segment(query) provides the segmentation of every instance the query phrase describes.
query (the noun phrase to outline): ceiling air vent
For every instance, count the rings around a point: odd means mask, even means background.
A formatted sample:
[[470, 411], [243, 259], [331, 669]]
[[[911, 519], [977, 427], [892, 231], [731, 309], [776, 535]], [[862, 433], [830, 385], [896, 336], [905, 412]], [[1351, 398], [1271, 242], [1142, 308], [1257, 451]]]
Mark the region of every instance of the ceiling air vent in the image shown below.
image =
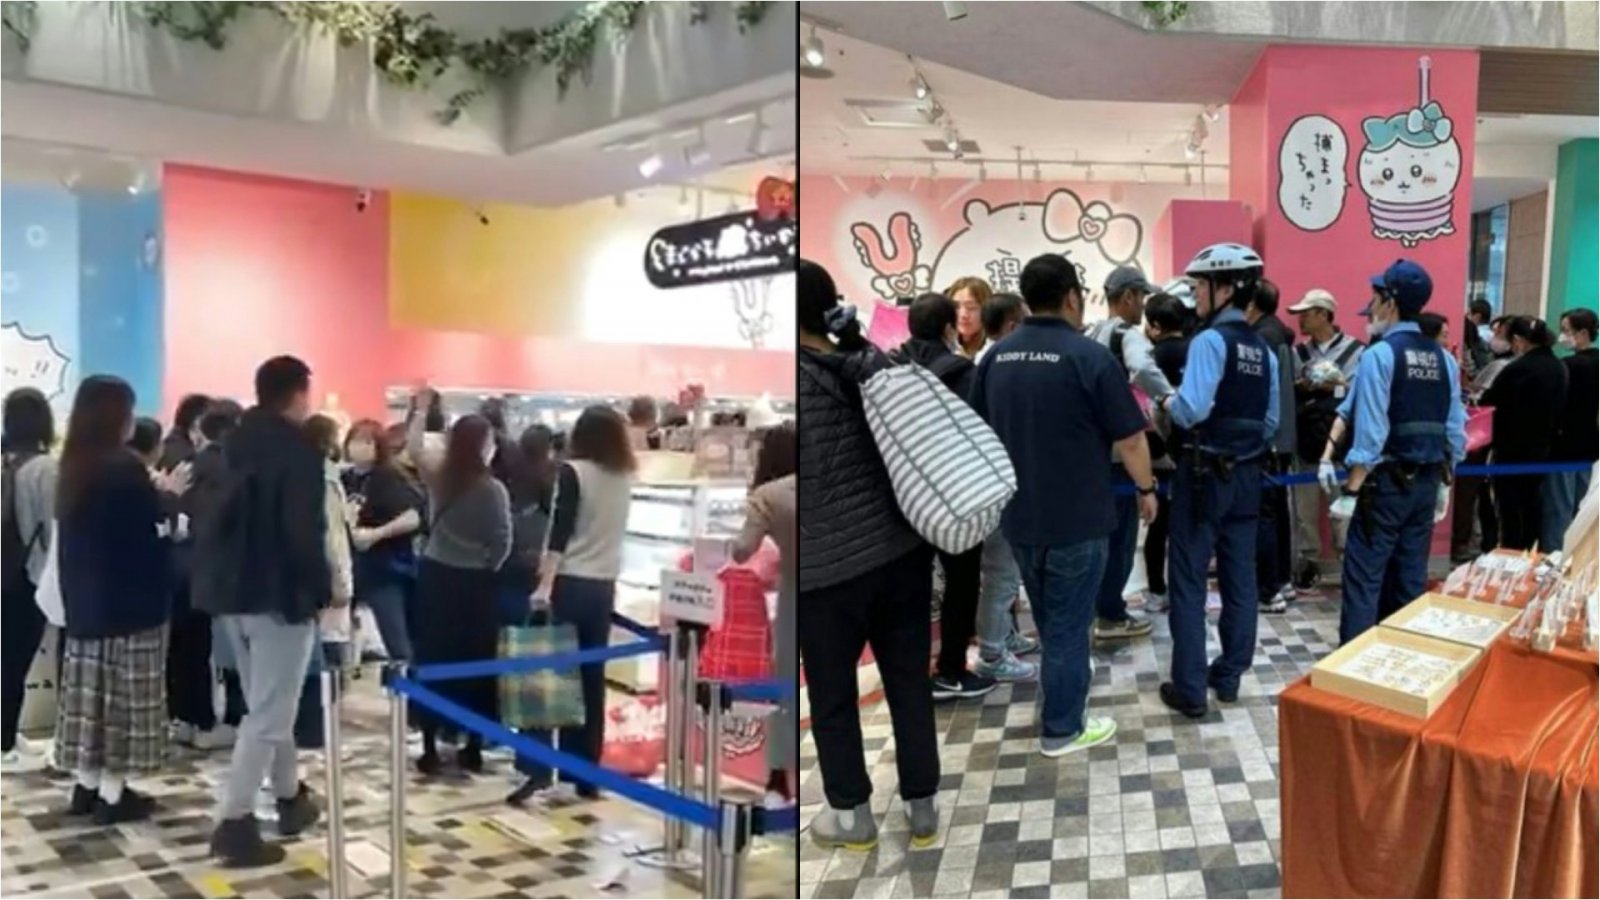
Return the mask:
[[[951, 152], [943, 139], [926, 139], [923, 143], [929, 152], [943, 154]], [[961, 139], [959, 143], [963, 155], [981, 155], [980, 145], [975, 141], [967, 139]]]
[[845, 104], [859, 116], [866, 126], [880, 128], [930, 128], [935, 123], [930, 117], [932, 110], [926, 101], [846, 99]]

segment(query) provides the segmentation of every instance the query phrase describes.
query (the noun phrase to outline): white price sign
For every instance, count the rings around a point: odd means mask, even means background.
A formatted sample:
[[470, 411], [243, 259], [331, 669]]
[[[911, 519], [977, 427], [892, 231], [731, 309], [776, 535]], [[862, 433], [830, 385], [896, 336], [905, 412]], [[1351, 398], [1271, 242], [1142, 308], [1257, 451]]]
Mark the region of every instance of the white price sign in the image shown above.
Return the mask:
[[675, 570], [663, 570], [661, 578], [661, 615], [665, 618], [698, 624], [712, 628], [721, 627], [724, 604], [724, 587], [714, 575], [682, 572]]

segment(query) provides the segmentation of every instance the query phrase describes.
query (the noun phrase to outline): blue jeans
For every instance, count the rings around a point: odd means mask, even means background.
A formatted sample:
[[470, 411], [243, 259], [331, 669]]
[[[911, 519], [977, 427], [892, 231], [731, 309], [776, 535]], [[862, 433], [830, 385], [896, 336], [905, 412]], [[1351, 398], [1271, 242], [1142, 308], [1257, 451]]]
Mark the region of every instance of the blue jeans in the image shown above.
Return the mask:
[[357, 601], [371, 608], [389, 659], [395, 661], [409, 661], [413, 655], [407, 620], [408, 595], [405, 584], [398, 580], [374, 580], [370, 583], [361, 585], [358, 591]]
[[[1139, 525], [1136, 495], [1117, 495], [1112, 498], [1115, 514], [1114, 528], [1108, 539], [1108, 556], [1096, 600], [1096, 611], [1099, 618], [1108, 622], [1123, 622], [1129, 618], [1124, 595], [1124, 589], [1132, 571], [1137, 545]], [[1114, 467], [1113, 485], [1119, 485], [1129, 480], [1126, 471], [1120, 464]]]
[[1425, 591], [1439, 475], [1437, 470], [1413, 478], [1409, 486], [1402, 486], [1384, 465], [1369, 473], [1349, 528], [1342, 572], [1341, 645], [1354, 639]]
[[1045, 736], [1074, 738], [1085, 730], [1085, 710], [1091, 675], [1090, 644], [1096, 594], [1104, 576], [1109, 545], [1105, 537], [1064, 545], [1031, 546], [1013, 543], [1012, 548], [1029, 595], [1042, 646], [1040, 677], [1042, 700], [1042, 731]]
[[[1182, 703], [1194, 707], [1205, 706], [1207, 683], [1232, 689], [1253, 663], [1258, 613], [1255, 560], [1258, 523], [1261, 505], [1261, 466], [1254, 462], [1236, 464], [1226, 479], [1200, 468], [1191, 457], [1181, 461], [1172, 481], [1168, 570], [1169, 620], [1173, 641], [1172, 682]], [[1208, 666], [1206, 658], [1206, 621], [1207, 567], [1214, 553], [1217, 560], [1218, 580], [1223, 607], [1218, 626], [1222, 654]]]
[[1015, 629], [1011, 611], [1022, 582], [1017, 560], [1001, 531], [997, 528], [984, 542], [981, 561], [980, 595], [976, 621], [977, 636], [982, 657], [993, 662], [1003, 656], [1007, 641]]
[[1541, 527], [1540, 548], [1545, 554], [1561, 549], [1566, 530], [1575, 517], [1579, 503], [1587, 491], [1592, 475], [1592, 470], [1577, 472], [1560, 472], [1545, 475], [1541, 487]]

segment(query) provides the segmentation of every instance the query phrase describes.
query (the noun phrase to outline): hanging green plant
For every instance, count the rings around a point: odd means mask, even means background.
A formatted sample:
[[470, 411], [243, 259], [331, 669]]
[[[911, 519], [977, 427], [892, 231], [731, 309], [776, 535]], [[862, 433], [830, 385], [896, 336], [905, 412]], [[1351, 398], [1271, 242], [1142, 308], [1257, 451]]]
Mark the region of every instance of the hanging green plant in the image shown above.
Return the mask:
[[1189, 6], [1188, 2], [1161, 2], [1161, 0], [1143, 0], [1140, 5], [1148, 12], [1159, 27], [1166, 27], [1178, 21], [1187, 14]]
[[[393, 85], [426, 90], [440, 77], [457, 68], [467, 74], [472, 85], [453, 94], [435, 117], [443, 124], [452, 124], [475, 102], [495, 89], [541, 65], [554, 68], [559, 96], [564, 96], [574, 79], [589, 75], [603, 33], [615, 47], [625, 43], [645, 15], [646, 0], [596, 0], [543, 28], [502, 29], [497, 36], [465, 39], [441, 25], [431, 13], [410, 13], [397, 4], [353, 2], [140, 2], [127, 5], [142, 22], [185, 42], [198, 42], [221, 52], [226, 46], [230, 29], [245, 11], [270, 12], [294, 27], [333, 38], [342, 47], [370, 45], [372, 65]], [[0, 1], [4, 30], [14, 35], [22, 52], [29, 50], [36, 20], [37, 2]], [[730, 3], [741, 35], [764, 20], [770, 1]], [[692, 2], [689, 22], [698, 25], [710, 19], [713, 3]]]

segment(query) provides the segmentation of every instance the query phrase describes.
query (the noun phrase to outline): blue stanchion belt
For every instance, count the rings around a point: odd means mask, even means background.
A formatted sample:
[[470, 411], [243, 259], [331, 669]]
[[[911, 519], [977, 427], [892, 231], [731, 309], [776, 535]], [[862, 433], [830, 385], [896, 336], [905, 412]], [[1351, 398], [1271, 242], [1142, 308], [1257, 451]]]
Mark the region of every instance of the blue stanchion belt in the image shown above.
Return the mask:
[[612, 623], [642, 638], [665, 641], [665, 637], [657, 629], [634, 620], [620, 613], [612, 612]]
[[769, 834], [798, 830], [799, 824], [798, 806], [791, 805], [786, 807], [763, 810], [761, 818], [761, 826], [758, 833]]
[[726, 692], [733, 701], [780, 704], [795, 697], [796, 693], [795, 686], [777, 681], [751, 681], [736, 683], [729, 682], [725, 686]]
[[558, 671], [571, 669], [584, 664], [595, 663], [658, 652], [665, 646], [665, 639], [659, 637], [630, 643], [546, 655], [454, 663], [445, 663], [416, 666], [410, 670], [410, 678], [416, 682], [433, 682], [518, 674], [547, 669]]
[[697, 827], [712, 829], [719, 827], [720, 815], [718, 810], [698, 800], [678, 795], [651, 784], [604, 768], [595, 763], [560, 751], [513, 731], [442, 696], [425, 686], [407, 678], [392, 678], [388, 687], [438, 715], [491, 741], [551, 768]]
[[[1594, 462], [1548, 462], [1544, 463], [1501, 463], [1486, 465], [1459, 465], [1453, 471], [1456, 476], [1472, 477], [1476, 476], [1503, 477], [1581, 472], [1592, 471]], [[1305, 484], [1317, 484], [1319, 475], [1314, 471], [1279, 475], [1263, 473], [1262, 480], [1263, 485], [1284, 487]], [[1137, 492], [1131, 481], [1118, 480], [1113, 483], [1114, 495], [1128, 496]], [[1168, 482], [1162, 479], [1158, 484], [1158, 491], [1165, 495], [1169, 488]], [[1337, 469], [1340, 479], [1345, 478], [1348, 473], [1346, 469]]]

